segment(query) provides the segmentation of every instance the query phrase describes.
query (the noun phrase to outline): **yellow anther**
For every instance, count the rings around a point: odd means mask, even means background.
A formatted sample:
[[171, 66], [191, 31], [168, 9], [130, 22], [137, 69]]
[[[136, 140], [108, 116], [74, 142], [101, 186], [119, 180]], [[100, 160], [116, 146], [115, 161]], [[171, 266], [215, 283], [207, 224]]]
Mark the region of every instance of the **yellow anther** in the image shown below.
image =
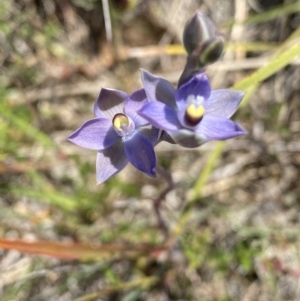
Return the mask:
[[198, 106], [194, 106], [196, 105], [192, 103], [187, 106], [185, 113], [185, 120], [189, 125], [194, 126], [198, 124], [201, 120], [205, 112], [205, 109], [202, 105]]
[[122, 114], [116, 114], [113, 119], [113, 126], [114, 126], [116, 130], [120, 130], [120, 131], [129, 125], [129, 121], [126, 115]]
[[195, 120], [200, 120], [203, 116], [205, 112], [205, 108], [202, 106], [201, 105], [197, 107], [193, 104], [191, 104], [187, 106], [186, 110], [186, 114], [190, 119]]

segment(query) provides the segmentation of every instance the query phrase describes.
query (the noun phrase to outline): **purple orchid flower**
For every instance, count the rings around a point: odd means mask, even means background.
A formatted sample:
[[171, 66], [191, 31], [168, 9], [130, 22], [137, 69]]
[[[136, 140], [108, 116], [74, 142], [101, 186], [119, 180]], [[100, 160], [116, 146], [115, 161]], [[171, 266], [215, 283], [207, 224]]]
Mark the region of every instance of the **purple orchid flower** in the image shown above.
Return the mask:
[[75, 144], [88, 149], [98, 150], [96, 164], [97, 184], [101, 184], [109, 178], [124, 169], [129, 161], [134, 167], [150, 176], [155, 177], [156, 158], [153, 148], [159, 137], [160, 131], [152, 126], [142, 117], [136, 112], [149, 102], [143, 89], [137, 91], [130, 95], [130, 96], [124, 92], [111, 89], [102, 89], [94, 106], [94, 111], [96, 118], [90, 120], [86, 122], [72, 134], [67, 139]]
[[177, 90], [167, 81], [161, 78], [157, 77], [146, 71], [142, 71], [142, 77], [143, 85], [148, 99], [151, 100], [138, 113], [147, 120], [154, 126], [164, 131], [177, 143], [182, 146], [190, 148], [197, 147], [206, 142], [212, 140], [224, 140], [246, 134], [246, 131], [236, 123], [229, 119], [237, 109], [243, 97], [243, 92], [234, 90], [225, 89], [215, 90], [211, 91], [210, 83], [205, 73], [198, 73], [189, 80], [181, 85]]

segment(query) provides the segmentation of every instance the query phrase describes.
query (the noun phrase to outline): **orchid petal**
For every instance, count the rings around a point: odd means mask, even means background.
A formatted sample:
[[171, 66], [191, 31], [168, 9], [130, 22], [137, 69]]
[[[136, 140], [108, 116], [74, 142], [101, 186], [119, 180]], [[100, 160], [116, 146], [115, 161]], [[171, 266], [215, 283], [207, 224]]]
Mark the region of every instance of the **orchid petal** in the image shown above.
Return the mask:
[[165, 141], [171, 144], [176, 144], [176, 143], [167, 132], [163, 131], [162, 132], [162, 133], [160, 137], [160, 139], [158, 143], [161, 141]]
[[186, 107], [187, 103], [188, 98], [197, 98], [202, 97], [204, 100], [209, 97], [211, 92], [211, 88], [210, 83], [207, 77], [204, 73], [199, 73], [193, 77], [188, 81], [182, 85], [180, 87], [176, 92], [175, 97], [178, 109], [182, 110]]
[[244, 92], [236, 90], [222, 89], [218, 89], [220, 90], [213, 90], [211, 93], [210, 97], [204, 101], [204, 105], [206, 112], [206, 114], [223, 117], [229, 118], [234, 114], [238, 107], [244, 95]]
[[86, 122], [78, 129], [72, 134], [68, 138], [69, 141], [73, 143], [82, 147], [90, 149], [99, 150], [105, 149], [109, 147], [117, 141], [119, 137], [113, 128], [111, 120], [104, 118], [95, 118]]
[[194, 148], [199, 146], [208, 141], [203, 135], [196, 133], [193, 131], [186, 129], [182, 129], [177, 131], [171, 132], [168, 133], [173, 140], [178, 144], [184, 147], [189, 148]]
[[126, 155], [124, 151], [124, 146], [121, 140], [108, 148], [98, 152], [96, 162], [97, 184], [101, 184], [102, 183], [125, 168], [128, 162]]
[[156, 175], [155, 170], [156, 164], [156, 160], [155, 153], [153, 147], [151, 143], [145, 136], [138, 132], [136, 132], [132, 137], [124, 142], [124, 147], [127, 158], [130, 163], [139, 170], [145, 173], [150, 176], [155, 177]]
[[150, 125], [143, 127], [138, 129], [138, 131], [146, 137], [151, 143], [153, 147], [157, 144], [160, 137], [162, 133], [162, 131]]
[[147, 98], [147, 96], [144, 89], [140, 89], [130, 95], [125, 104], [125, 108], [124, 110], [125, 114], [129, 116], [134, 122], [136, 127], [142, 126], [147, 124], [149, 122], [148, 121], [139, 115], [137, 111], [141, 109], [145, 104], [149, 102]]
[[149, 101], [159, 101], [165, 104], [174, 109], [176, 109], [175, 96], [175, 94], [176, 90], [174, 86], [166, 80], [162, 78], [154, 76], [149, 72], [142, 70], [142, 78], [143, 86], [148, 97]]
[[139, 114], [151, 123], [153, 126], [166, 131], [171, 131], [178, 130], [181, 126], [179, 121], [178, 120], [176, 111], [161, 102], [148, 102], [139, 112]]
[[125, 102], [128, 98], [128, 94], [122, 91], [111, 89], [102, 88], [99, 95], [97, 100], [94, 106], [94, 112], [97, 117], [104, 117], [108, 118], [113, 119], [114, 116], [119, 113], [124, 114], [124, 108]]
[[223, 140], [227, 139], [232, 138], [246, 134], [246, 131], [236, 123], [231, 120], [224, 117], [220, 117], [209, 115], [204, 115], [196, 130], [197, 133], [202, 135], [208, 139], [209, 140]]

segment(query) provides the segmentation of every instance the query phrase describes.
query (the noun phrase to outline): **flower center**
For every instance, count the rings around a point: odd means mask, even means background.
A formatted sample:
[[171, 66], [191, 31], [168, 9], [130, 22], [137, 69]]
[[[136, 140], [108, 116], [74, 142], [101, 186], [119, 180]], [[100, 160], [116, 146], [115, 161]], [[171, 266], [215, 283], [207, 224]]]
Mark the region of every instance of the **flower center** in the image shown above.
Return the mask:
[[188, 105], [185, 112], [185, 119], [190, 125], [194, 126], [198, 124], [201, 120], [205, 112], [205, 108], [201, 105], [197, 106], [194, 104], [192, 103]]
[[122, 130], [127, 127], [128, 127], [129, 123], [129, 121], [126, 115], [119, 113], [120, 114], [116, 114], [113, 119], [113, 126], [114, 126], [116, 130]]
[[113, 126], [118, 135], [123, 136], [123, 137], [126, 136], [131, 135], [135, 128], [134, 122], [128, 117], [126, 115], [119, 113], [115, 115], [112, 121]]

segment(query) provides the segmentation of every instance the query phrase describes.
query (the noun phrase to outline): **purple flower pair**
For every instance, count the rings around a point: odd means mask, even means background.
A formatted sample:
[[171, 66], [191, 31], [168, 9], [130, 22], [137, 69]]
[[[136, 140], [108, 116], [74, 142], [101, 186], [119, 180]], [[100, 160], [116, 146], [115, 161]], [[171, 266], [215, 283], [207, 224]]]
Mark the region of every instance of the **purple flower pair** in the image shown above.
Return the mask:
[[142, 71], [142, 78], [144, 89], [139, 90], [130, 95], [118, 90], [102, 89], [94, 107], [95, 118], [88, 121], [67, 138], [72, 142], [80, 146], [98, 151], [96, 164], [97, 180], [98, 184], [102, 183], [112, 176], [119, 172], [130, 162], [134, 167], [150, 176], [155, 176], [156, 157], [154, 151], [154, 147], [158, 142], [163, 130], [169, 135], [171, 141], [188, 148], [197, 147], [210, 140], [223, 140], [239, 136], [246, 133], [239, 125], [229, 119], [237, 109], [243, 97], [243, 92], [225, 89], [211, 91], [210, 83], [204, 72], [199, 73], [183, 84], [177, 90], [167, 81], [153, 75], [146, 71]]

